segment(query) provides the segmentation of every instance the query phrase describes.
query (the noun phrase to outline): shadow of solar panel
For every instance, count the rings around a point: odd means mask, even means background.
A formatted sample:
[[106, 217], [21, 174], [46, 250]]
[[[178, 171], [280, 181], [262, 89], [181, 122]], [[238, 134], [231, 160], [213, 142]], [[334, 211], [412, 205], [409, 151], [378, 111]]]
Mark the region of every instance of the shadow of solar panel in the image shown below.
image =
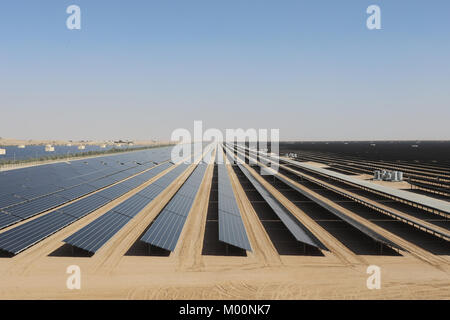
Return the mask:
[[0, 212], [0, 229], [4, 228], [13, 224], [17, 222], [23, 220], [19, 217], [13, 216], [6, 213]]
[[73, 200], [81, 197], [92, 192], [96, 191], [96, 188], [87, 184], [84, 184], [77, 186], [57, 193], [57, 195], [67, 199], [69, 200]]
[[105, 205], [111, 201], [106, 198], [96, 195], [98, 194], [93, 194], [87, 197], [70, 204], [59, 209], [57, 209], [65, 214], [76, 217], [80, 218], [88, 214]]
[[64, 242], [81, 249], [94, 253], [99, 249], [117, 233], [124, 226], [129, 222], [131, 218], [116, 212], [109, 211], [97, 219], [64, 240]]
[[113, 209], [114, 211], [130, 217], [132, 218], [136, 215], [151, 202], [151, 200], [138, 194], [137, 194], [126, 200], [117, 206]]
[[63, 204], [67, 202], [67, 200], [63, 198], [53, 194], [48, 196], [29, 201], [25, 203], [21, 204], [3, 210], [8, 213], [25, 219], [51, 209]]
[[57, 211], [55, 211], [16, 227], [0, 234], [0, 250], [2, 250], [13, 254], [17, 254], [29, 247], [61, 229], [75, 221], [76, 218], [65, 215]]

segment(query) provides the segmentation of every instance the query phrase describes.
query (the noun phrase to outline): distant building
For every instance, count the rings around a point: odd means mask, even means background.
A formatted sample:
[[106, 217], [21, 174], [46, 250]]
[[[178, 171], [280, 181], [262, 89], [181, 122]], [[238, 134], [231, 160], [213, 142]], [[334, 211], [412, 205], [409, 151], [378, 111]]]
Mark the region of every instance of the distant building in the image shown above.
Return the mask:
[[45, 151], [48, 152], [54, 152], [55, 150], [55, 149], [52, 145], [48, 144], [45, 146]]
[[394, 182], [403, 181], [403, 172], [399, 171], [381, 170], [377, 170], [375, 171], [374, 172], [374, 176], [373, 180], [380, 181], [392, 181]]

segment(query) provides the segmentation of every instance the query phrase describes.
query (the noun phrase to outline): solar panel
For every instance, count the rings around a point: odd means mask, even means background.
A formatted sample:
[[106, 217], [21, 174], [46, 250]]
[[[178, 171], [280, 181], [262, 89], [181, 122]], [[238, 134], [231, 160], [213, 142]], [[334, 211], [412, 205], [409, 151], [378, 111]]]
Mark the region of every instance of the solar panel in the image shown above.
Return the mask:
[[[152, 201], [153, 198], [144, 197], [145, 190], [152, 187], [152, 185], [157, 183], [163, 180], [165, 182], [162, 184], [167, 186], [172, 182], [184, 171], [185, 167], [180, 165], [168, 173], [158, 179], [152, 184], [148, 186], [141, 191], [126, 200], [127, 204], [119, 205], [109, 211], [69, 237], [64, 240], [64, 242], [87, 251], [94, 253], [100, 248], [134, 217], [139, 213], [136, 208]], [[117, 207], [125, 213], [115, 212]], [[150, 171], [158, 169], [160, 167], [156, 167]], [[134, 204], [134, 202], [139, 202], [139, 204]], [[163, 188], [158, 192], [162, 192]]]
[[116, 182], [111, 178], [109, 177], [106, 178], [102, 178], [98, 180], [93, 181], [89, 181], [89, 185], [93, 186], [98, 189], [100, 189], [110, 185]]
[[351, 225], [368, 236], [375, 240], [385, 244], [391, 247], [404, 250], [399, 246], [393, 242], [376, 232], [372, 230], [356, 220], [355, 220], [337, 209], [311, 194], [305, 191], [278, 174], [274, 174], [275, 178], [283, 182], [307, 198], [338, 217], [347, 223]]
[[60, 196], [64, 198], [69, 200], [73, 200], [81, 197], [92, 192], [96, 191], [96, 188], [87, 184], [81, 184], [81, 185], [59, 192], [58, 191], [58, 196]]
[[164, 214], [159, 216], [155, 221], [150, 228], [144, 235], [140, 240], [147, 243], [172, 251], [174, 250], [186, 218], [176, 214], [169, 211], [166, 211]]
[[13, 254], [17, 254], [36, 243], [37, 242], [61, 229], [75, 220], [76, 218], [65, 215], [57, 211], [55, 211], [48, 214], [28, 222], [15, 228], [0, 234], [0, 250], [2, 250]]
[[139, 196], [140, 195], [149, 199], [153, 199], [157, 197], [164, 189], [163, 187], [158, 186], [155, 184], [151, 184], [139, 192]]
[[87, 197], [70, 204], [59, 209], [58, 210], [68, 215], [80, 218], [92, 212], [110, 202], [110, 200], [106, 198], [97, 195], [97, 194], [93, 194]]
[[[217, 163], [218, 175], [218, 200], [219, 234], [219, 240], [232, 245], [246, 250], [251, 252], [251, 246], [248, 239], [245, 227], [242, 221], [241, 213], [237, 205], [236, 200], [226, 166], [224, 163]], [[223, 151], [221, 147], [218, 147], [218, 156], [223, 158]]]
[[14, 216], [1, 212], [0, 213], [0, 229], [4, 228], [13, 224], [21, 220], [23, 220], [19, 217]]
[[127, 186], [131, 188], [135, 188], [139, 186], [145, 182], [145, 179], [140, 178], [139, 176], [135, 176], [135, 177], [129, 179], [121, 183], [125, 186]]
[[46, 197], [40, 198], [21, 204], [5, 209], [4, 211], [12, 215], [20, 217], [24, 219], [28, 218], [61, 205], [67, 202], [67, 200], [63, 198], [53, 194]]
[[89, 252], [94, 253], [100, 248], [116, 233], [129, 222], [131, 218], [119, 213], [113, 211], [109, 211], [67, 238], [63, 241], [71, 245]]
[[133, 197], [126, 200], [114, 208], [114, 211], [130, 217], [132, 218], [133, 217], [139, 213], [142, 209], [148, 205], [150, 201], [149, 199], [138, 194], [134, 196]]
[[108, 199], [113, 200], [121, 196], [132, 189], [133, 188], [129, 187], [119, 184], [113, 186], [106, 189], [102, 190], [95, 194], [104, 197]]
[[12, 194], [6, 194], [2, 196], [0, 196], [0, 209], [6, 208], [13, 205], [27, 201], [26, 199], [20, 198], [19, 197]]
[[51, 184], [50, 185], [46, 185], [28, 189], [17, 193], [15, 194], [18, 196], [25, 199], [30, 200], [49, 194], [62, 190], [62, 188]]
[[326, 250], [326, 247], [304, 226], [297, 220], [292, 215], [289, 211], [264, 188], [251, 174], [243, 165], [239, 164], [238, 166], [251, 183], [266, 202], [272, 209], [286, 227], [296, 239], [298, 241], [316, 247]]
[[[93, 194], [50, 213], [28, 222], [18, 227], [11, 229], [4, 233], [10, 237], [0, 238], [7, 242], [4, 248], [0, 247], [0, 249], [11, 253], [16, 254], [80, 218], [109, 202], [111, 200], [96, 194]], [[65, 203], [72, 197], [81, 195], [83, 191], [88, 192], [93, 190], [93, 186], [84, 185], [88, 187], [73, 188], [58, 192], [59, 195], [64, 195], [64, 197], [59, 197], [55, 194], [35, 199], [16, 206], [12, 206], [7, 209], [22, 216], [16, 216], [0, 211], [0, 225], [9, 225], [30, 216], [50, 209], [61, 202]], [[57, 181], [56, 173], [49, 173], [41, 172], [40, 180]], [[118, 183], [113, 190], [118, 190], [123, 191], [132, 189], [134, 186], [127, 185]], [[4, 203], [10, 203], [18, 197], [8, 194], [5, 196], [0, 196]], [[77, 167], [78, 172], [83, 172], [87, 173], [93, 169], [80, 163]], [[22, 191], [32, 189], [32, 185], [38, 184], [28, 183], [28, 187], [23, 187], [26, 185], [17, 185], [16, 188]], [[128, 167], [135, 166], [135, 162], [128, 164], [113, 164], [112, 167], [121, 167], [121, 169]], [[105, 243], [109, 237], [108, 232], [115, 235], [115, 231], [109, 230], [102, 230], [105, 237]], [[75, 177], [71, 183], [60, 183], [68, 186], [83, 180]], [[141, 165], [139, 169], [145, 170], [146, 167], [152, 166], [152, 164]], [[172, 164], [165, 164], [158, 169], [161, 171]], [[110, 170], [102, 170], [102, 175], [108, 172], [113, 172]], [[5, 175], [2, 175], [0, 181], [5, 181]], [[93, 166], [101, 168], [104, 164]], [[115, 212], [119, 216], [126, 217], [122, 214]], [[24, 205], [32, 202], [31, 206]], [[51, 186], [45, 190], [55, 187]], [[177, 177], [173, 175], [173, 180]], [[111, 181], [115, 179], [110, 177]], [[54, 177], [49, 177], [53, 174]], [[65, 177], [68, 175], [61, 175]]]
[[[203, 165], [198, 165], [174, 196], [160, 213], [154, 222], [140, 239], [143, 242], [171, 251], [175, 249], [177, 243], [183, 227], [190, 211], [202, 180], [198, 178], [203, 177], [206, 170], [207, 166]], [[185, 195], [189, 193], [189, 197]]]
[[218, 214], [219, 222], [219, 240], [237, 247], [250, 251], [252, 250], [249, 242], [247, 236], [246, 231], [244, 225], [240, 216], [233, 215], [223, 211], [219, 210], [219, 216]]

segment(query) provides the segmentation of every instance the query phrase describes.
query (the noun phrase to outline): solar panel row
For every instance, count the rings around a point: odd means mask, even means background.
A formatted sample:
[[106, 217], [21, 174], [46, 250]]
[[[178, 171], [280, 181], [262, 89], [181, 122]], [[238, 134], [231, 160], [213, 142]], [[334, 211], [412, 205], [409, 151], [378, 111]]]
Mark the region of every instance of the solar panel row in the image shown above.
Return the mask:
[[140, 239], [142, 242], [156, 246], [170, 251], [174, 251], [180, 235], [197, 193], [207, 167], [205, 163], [200, 163], [162, 211], [159, 214], [155, 221]]
[[0, 249], [13, 254], [19, 253], [22, 251], [52, 234], [77, 220], [77, 218], [64, 214], [56, 210], [46, 215], [19, 226], [0, 235]]
[[[324, 201], [305, 191], [297, 186], [287, 179], [283, 177], [278, 174], [275, 174], [274, 177], [279, 180], [283, 182], [301, 194], [336, 216], [376, 241], [383, 243], [393, 248], [404, 250], [399, 246], [385, 237], [367, 227], [361, 223], [354, 219], [350, 217], [336, 208], [330, 205]], [[261, 154], [265, 153], [259, 152]]]
[[[70, 224], [103, 206], [112, 200], [110, 192], [106, 198], [102, 193], [108, 190], [108, 188], [97, 193], [84, 198], [70, 204], [43, 216], [37, 218], [22, 225], [0, 234], [0, 250], [8, 252], [12, 254], [17, 254]], [[15, 217], [3, 213], [0, 217], [0, 223], [11, 225], [11, 221]], [[116, 193], [116, 197], [118, 197], [134, 188], [130, 186], [125, 186], [120, 189], [121, 193]], [[121, 185], [140, 176], [139, 175], [120, 183], [115, 186], [123, 186]], [[163, 170], [157, 166], [149, 171], [155, 170], [158, 171]], [[170, 164], [163, 164], [162, 167], [170, 166]]]
[[[221, 163], [217, 163], [218, 175], [218, 200], [219, 232], [219, 240], [237, 247], [250, 251], [252, 250], [247, 235], [236, 200], [226, 166], [223, 162]], [[221, 147], [218, 148], [219, 159], [223, 157], [223, 151]]]
[[326, 250], [326, 247], [304, 226], [294, 217], [292, 215], [277, 199], [273, 197], [271, 193], [264, 188], [242, 164], [238, 164], [238, 166], [241, 171], [248, 179], [257, 191], [263, 198], [266, 202], [272, 209], [286, 227], [296, 239], [298, 241], [319, 248]]
[[45, 165], [26, 168], [15, 170], [0, 172], [0, 209], [2, 209], [40, 197], [66, 189], [74, 187], [83, 183], [96, 180], [109, 175], [116, 174], [116, 178], [120, 180], [125, 177], [124, 170], [129, 170], [127, 176], [140, 172], [142, 164], [148, 164], [150, 158], [152, 159], [151, 163], [168, 159], [170, 156], [171, 147], [166, 148], [146, 150], [80, 160]]
[[[99, 249], [107, 242], [123, 227], [141, 211], [146, 206], [174, 181], [182, 172], [186, 170], [189, 165], [183, 163], [173, 169], [142, 190], [112, 209], [106, 214], [100, 217], [73, 234], [64, 240], [66, 243], [89, 252], [94, 253]], [[161, 168], [167, 168], [172, 165], [169, 163], [161, 165]], [[101, 227], [103, 224], [105, 227]]]
[[[108, 186], [128, 177], [137, 172], [145, 170], [154, 166], [153, 162], [147, 160], [147, 163], [137, 168], [131, 168], [134, 169], [138, 169], [139, 171], [135, 170], [131, 171], [127, 169], [118, 173], [110, 175], [88, 183], [84, 183], [80, 185], [64, 190], [42, 197], [15, 205], [2, 210], [3, 212], [13, 216], [17, 216], [23, 220], [52, 209], [63, 204], [81, 197], [100, 189]], [[101, 195], [109, 199], [113, 199], [122, 194], [132, 189], [132, 184], [136, 185], [138, 180], [131, 180], [128, 185], [117, 185], [101, 191]], [[0, 229], [10, 225], [12, 223], [5, 221], [3, 224], [1, 219], [0, 222]], [[141, 183], [147, 180], [146, 177], [150, 175], [146, 172], [145, 172]]]

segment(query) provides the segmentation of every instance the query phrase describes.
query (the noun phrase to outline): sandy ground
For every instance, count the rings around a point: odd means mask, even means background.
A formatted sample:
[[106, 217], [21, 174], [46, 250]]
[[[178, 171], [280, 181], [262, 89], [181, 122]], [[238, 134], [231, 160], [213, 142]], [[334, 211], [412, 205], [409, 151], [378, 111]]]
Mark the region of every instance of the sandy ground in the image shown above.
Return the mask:
[[[7, 299], [450, 299], [450, 275], [449, 260], [442, 257], [440, 265], [433, 265], [410, 254], [391, 257], [369, 256], [356, 256], [312, 221], [308, 221], [301, 212], [296, 212], [331, 250], [321, 257], [293, 256], [279, 256], [241, 187], [236, 184], [238, 178], [229, 170], [253, 250], [245, 257], [207, 256], [201, 255], [208, 202], [213, 167], [209, 166], [175, 251], [169, 257], [133, 256], [125, 254], [187, 177], [192, 166], [170, 186], [168, 190], [151, 203], [100, 250], [92, 257], [51, 256], [50, 254], [63, 245], [62, 240], [134, 193], [127, 194], [107, 206], [96, 211], [13, 258], [0, 258], [0, 299]], [[78, 265], [81, 269], [81, 290], [69, 290], [66, 286], [68, 275], [66, 271], [69, 265]], [[381, 267], [381, 289], [369, 290], [365, 284], [369, 275], [365, 272], [370, 264]]]

